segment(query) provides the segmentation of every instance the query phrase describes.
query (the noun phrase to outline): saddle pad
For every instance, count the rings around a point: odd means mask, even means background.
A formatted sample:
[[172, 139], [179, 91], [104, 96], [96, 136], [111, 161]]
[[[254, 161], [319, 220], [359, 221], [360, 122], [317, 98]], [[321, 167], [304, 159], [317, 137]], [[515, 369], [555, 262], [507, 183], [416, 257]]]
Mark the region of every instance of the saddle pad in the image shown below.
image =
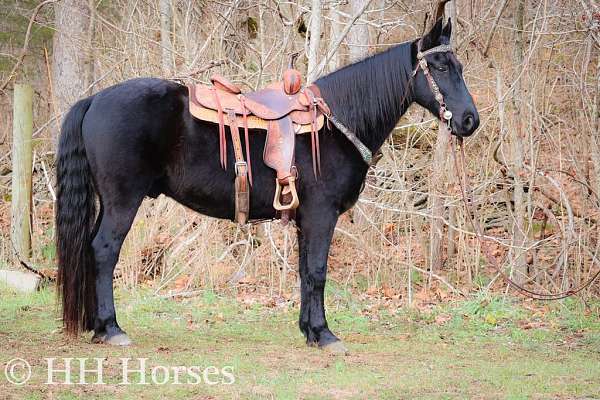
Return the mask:
[[[211, 122], [217, 124], [219, 123], [219, 117], [217, 111], [200, 106], [190, 97], [189, 108], [191, 114], [196, 118], [203, 121]], [[296, 134], [310, 133], [311, 129], [310, 118], [306, 118], [302, 112], [300, 117], [293, 115], [296, 113], [292, 112], [290, 116], [295, 125], [294, 130]], [[248, 129], [257, 129], [268, 130], [269, 125], [269, 121], [257, 117], [253, 115], [247, 115]], [[324, 116], [318, 114], [316, 130], [320, 130], [324, 124]], [[238, 127], [243, 129], [243, 117], [238, 115]], [[227, 123], [227, 118], [225, 118], [225, 123]], [[302, 122], [306, 120], [309, 122]]]

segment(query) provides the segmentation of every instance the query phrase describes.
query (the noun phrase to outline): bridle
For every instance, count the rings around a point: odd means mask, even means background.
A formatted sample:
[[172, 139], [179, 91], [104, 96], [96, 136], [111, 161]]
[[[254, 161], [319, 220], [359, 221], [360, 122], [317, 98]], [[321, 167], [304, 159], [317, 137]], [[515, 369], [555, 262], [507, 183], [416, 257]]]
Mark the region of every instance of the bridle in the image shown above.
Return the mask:
[[[422, 41], [420, 39], [417, 44], [418, 48], [417, 59], [417, 65], [412, 74], [413, 79], [421, 68], [427, 80], [429, 87], [440, 107], [439, 112], [440, 120], [445, 121], [449, 131], [451, 131], [451, 121], [453, 114], [447, 107], [439, 87], [432, 76], [429, 70], [427, 61], [424, 56], [435, 53], [448, 52], [454, 51], [450, 45], [443, 44], [421, 52]], [[324, 114], [328, 120], [344, 134], [356, 148], [364, 161], [369, 167], [379, 160], [380, 155], [373, 155], [366, 145], [361, 142], [356, 134], [335, 117], [327, 108]], [[322, 101], [319, 94], [316, 100]]]
[[[462, 172], [462, 177], [459, 177], [459, 185], [461, 189], [462, 199], [468, 219], [472, 227], [478, 241], [488, 262], [506, 282], [526, 296], [538, 300], [558, 300], [575, 295], [590, 286], [600, 275], [600, 269], [589, 279], [580, 286], [557, 293], [541, 293], [530, 290], [517, 283], [508, 275], [503, 270], [489, 248], [484, 242], [488, 240], [483, 234], [483, 230], [477, 222], [469, 200], [467, 194], [469, 184], [465, 168], [465, 155], [462, 137], [457, 136], [456, 141], [460, 147], [461, 169], [459, 166], [455, 141], [450, 138], [454, 162], [455, 170]], [[435, 53], [452, 52], [453, 50], [450, 45], [443, 44], [432, 48], [425, 51], [421, 51], [421, 40], [418, 41], [417, 64], [413, 72], [413, 79], [421, 68], [427, 81], [428, 85], [440, 107], [439, 116], [441, 121], [445, 121], [445, 124], [440, 124], [440, 134], [451, 135], [452, 131], [451, 126], [452, 113], [446, 106], [443, 95], [429, 70], [428, 64], [425, 56]]]
[[453, 116], [452, 112], [447, 107], [445, 103], [444, 98], [437, 83], [431, 74], [425, 56], [436, 53], [452, 52], [453, 50], [451, 45], [443, 44], [421, 52], [422, 40], [419, 40], [417, 44], [417, 64], [412, 74], [413, 79], [421, 68], [435, 99], [439, 104], [439, 116], [441, 121], [445, 121], [448, 129], [451, 133], [451, 120]]
[[[459, 165], [455, 141], [450, 138], [455, 169], [462, 172], [462, 177], [459, 177], [459, 184], [466, 214], [487, 261], [506, 282], [527, 297], [538, 300], [557, 300], [572, 296], [584, 290], [600, 277], [600, 269], [589, 279], [580, 286], [557, 293], [541, 293], [530, 290], [517, 283], [507, 274], [503, 270], [485, 242], [490, 239], [484, 237], [483, 230], [476, 221], [467, 193], [469, 185], [465, 168], [465, 155], [462, 136], [455, 136], [456, 141], [460, 147], [461, 169]], [[452, 46], [445, 44], [439, 45], [425, 51], [421, 51], [422, 42], [420, 39], [417, 44], [417, 64], [411, 76], [411, 81], [415, 78], [418, 71], [422, 70], [434, 97], [439, 105], [439, 115], [440, 121], [446, 121], [439, 124], [440, 134], [452, 135], [451, 121], [453, 116], [452, 112], [448, 109], [438, 85], [431, 74], [425, 57], [430, 54], [448, 52], [453, 52]], [[338, 120], [329, 110], [324, 113], [328, 120], [344, 134], [356, 148], [367, 165], [371, 165], [379, 159], [372, 156], [371, 152], [358, 138], [355, 133]]]

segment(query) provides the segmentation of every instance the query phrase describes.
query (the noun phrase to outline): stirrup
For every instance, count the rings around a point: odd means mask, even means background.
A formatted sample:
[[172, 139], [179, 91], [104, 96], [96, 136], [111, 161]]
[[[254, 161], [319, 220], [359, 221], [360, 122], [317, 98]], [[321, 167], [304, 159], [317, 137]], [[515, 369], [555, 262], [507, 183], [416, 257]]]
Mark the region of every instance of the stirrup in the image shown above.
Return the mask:
[[[276, 191], [273, 206], [276, 210], [281, 211], [291, 210], [296, 209], [299, 205], [299, 200], [295, 185], [295, 176], [291, 176], [287, 178], [288, 182], [285, 186], [285, 188], [283, 188], [279, 180], [276, 177]], [[282, 194], [291, 194], [292, 200], [287, 204], [281, 204], [281, 200]]]

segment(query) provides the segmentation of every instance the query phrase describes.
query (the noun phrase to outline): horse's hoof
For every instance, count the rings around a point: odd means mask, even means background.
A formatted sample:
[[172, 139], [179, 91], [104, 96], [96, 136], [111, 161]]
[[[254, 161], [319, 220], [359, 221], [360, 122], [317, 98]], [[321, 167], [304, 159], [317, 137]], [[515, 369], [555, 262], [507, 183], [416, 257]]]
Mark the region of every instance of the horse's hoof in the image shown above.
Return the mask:
[[128, 346], [132, 344], [131, 340], [129, 338], [125, 333], [121, 333], [108, 337], [106, 333], [94, 335], [92, 339], [92, 343], [97, 344], [106, 344], [114, 346]]
[[132, 344], [132, 342], [129, 338], [126, 333], [122, 333], [107, 338], [104, 343], [114, 346], [128, 346]]
[[338, 341], [333, 342], [323, 346], [321, 348], [331, 354], [338, 355], [348, 355], [349, 353], [348, 349], [346, 347], [343, 343], [343, 342], [338, 340]]
[[95, 344], [101, 344], [105, 343], [106, 339], [106, 333], [102, 334], [94, 334], [94, 335], [91, 340], [92, 343]]

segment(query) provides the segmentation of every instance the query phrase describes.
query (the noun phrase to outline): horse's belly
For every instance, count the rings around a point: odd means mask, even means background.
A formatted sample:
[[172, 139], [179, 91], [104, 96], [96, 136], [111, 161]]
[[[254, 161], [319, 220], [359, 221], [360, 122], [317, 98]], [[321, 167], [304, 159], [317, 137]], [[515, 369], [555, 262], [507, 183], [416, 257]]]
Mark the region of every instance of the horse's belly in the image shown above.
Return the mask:
[[[233, 220], [235, 213], [235, 204], [234, 179], [221, 179], [215, 178], [204, 182], [199, 180], [195, 182], [187, 184], [175, 181], [167, 182], [161, 190], [162, 193], [172, 198], [176, 201], [197, 212], [215, 218]], [[272, 206], [272, 199], [269, 201], [265, 195], [264, 190], [250, 190], [250, 220], [265, 219], [271, 219], [276, 217], [275, 212]]]

